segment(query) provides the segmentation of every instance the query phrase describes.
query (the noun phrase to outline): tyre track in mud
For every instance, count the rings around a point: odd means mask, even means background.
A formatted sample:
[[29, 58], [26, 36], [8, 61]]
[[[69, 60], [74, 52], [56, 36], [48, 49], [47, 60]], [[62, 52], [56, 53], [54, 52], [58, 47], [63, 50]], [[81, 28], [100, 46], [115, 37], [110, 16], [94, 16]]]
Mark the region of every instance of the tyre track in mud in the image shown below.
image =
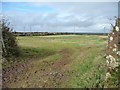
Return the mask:
[[[3, 87], [23, 87], [21, 88], [27, 87], [25, 88], [30, 87], [32, 88], [37, 87], [45, 87], [43, 88], [50, 87], [57, 87], [67, 79], [66, 77], [68, 76], [69, 72], [69, 71], [65, 66], [69, 64], [71, 61], [71, 55], [73, 54], [73, 50], [72, 50], [68, 48], [65, 48], [60, 51], [59, 52], [59, 53], [62, 57], [62, 59], [51, 63], [52, 62], [46, 61], [40, 62], [40, 64], [44, 64], [44, 67], [41, 68], [37, 68], [33, 71], [30, 70], [36, 67], [35, 64], [37, 64], [37, 60], [33, 61], [33, 60], [29, 62], [22, 64], [16, 64], [15, 66], [3, 69]], [[21, 85], [19, 84], [19, 86], [16, 86], [17, 83], [22, 83]], [[20, 78], [17, 78], [18, 77]]]
[[[15, 74], [11, 80], [11, 81], [6, 82], [6, 84], [4, 84], [4, 86], [9, 87], [26, 88], [57, 88], [64, 84], [66, 81], [70, 79], [70, 75], [75, 71], [71, 71], [69, 67], [69, 66], [73, 61], [73, 57], [71, 57], [75, 51], [69, 48], [65, 48], [61, 50], [57, 53], [59, 53], [61, 57], [62, 56], [60, 60], [56, 60], [51, 62], [46, 60], [41, 61], [39, 60], [29, 60], [31, 61], [23, 66], [25, 66], [24, 69], [20, 75], [19, 74]], [[79, 49], [81, 52], [81, 50], [83, 51], [84, 50], [84, 52], [79, 53], [79, 56], [82, 57], [86, 54], [85, 53], [87, 54], [88, 50], [91, 49], [92, 49], [92, 47], [87, 47], [85, 48]], [[14, 68], [20, 69], [20, 67], [18, 64], [17, 67]], [[12, 72], [16, 73], [18, 72], [14, 72], [17, 70], [15, 70], [11, 71]], [[99, 48], [97, 46], [93, 48]], [[19, 79], [15, 77], [19, 77], [20, 76], [20, 78]], [[87, 51], [86, 51], [83, 49], [87, 49]], [[9, 69], [9, 74], [10, 72], [10, 71]], [[41, 66], [43, 67], [38, 67]], [[28, 63], [28, 67], [27, 65]], [[63, 85], [62, 87], [64, 87]]]

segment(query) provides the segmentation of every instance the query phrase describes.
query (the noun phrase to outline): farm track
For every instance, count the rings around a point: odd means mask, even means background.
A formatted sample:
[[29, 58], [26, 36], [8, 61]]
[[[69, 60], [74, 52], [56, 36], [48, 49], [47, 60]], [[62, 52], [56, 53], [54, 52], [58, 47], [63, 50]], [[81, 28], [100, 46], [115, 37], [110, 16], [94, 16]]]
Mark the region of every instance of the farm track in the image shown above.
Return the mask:
[[[20, 82], [22, 80], [24, 80], [26, 84], [27, 87], [50, 87], [54, 84], [53, 83], [59, 85], [66, 79], [68, 79], [65, 76], [66, 72], [68, 72], [70, 71], [65, 68], [65, 65], [69, 64], [71, 61], [70, 57], [72, 53], [72, 50], [68, 49], [70, 48], [66, 48], [64, 49], [59, 52], [62, 56], [62, 60], [58, 61], [56, 61], [50, 64], [49, 62], [45, 61], [44, 61], [39, 64], [43, 63], [45, 66], [41, 68], [37, 68], [35, 71], [34, 67], [36, 63], [37, 65], [38, 61], [36, 60], [37, 61], [30, 60], [30, 61], [23, 64], [19, 64], [19, 63], [12, 67], [10, 67], [3, 69], [3, 87], [8, 87], [15, 83]], [[38, 79], [39, 83], [38, 85], [38, 82], [34, 83], [34, 84], [29, 82], [31, 82], [30, 79], [33, 78], [33, 73], [35, 78], [36, 76], [36, 82]], [[27, 69], [28, 71], [32, 69], [33, 66], [34, 72], [27, 73]], [[39, 81], [39, 79], [44, 79], [41, 81]], [[23, 87], [25, 87], [24, 85]], [[52, 84], [51, 82], [52, 81]], [[42, 86], [39, 86], [40, 85]], [[55, 86], [56, 88], [56, 85]]]
[[[69, 66], [73, 61], [72, 62], [71, 55], [76, 52], [75, 51], [70, 49], [71, 48], [65, 48], [58, 52], [62, 57], [61, 60], [57, 60], [54, 62], [43, 61], [37, 60], [33, 61], [35, 60], [30, 60], [30, 61], [23, 64], [17, 64], [13, 67], [7, 68], [4, 70], [3, 71], [3, 75], [6, 81], [3, 81], [3, 85], [5, 85], [2, 87], [13, 87], [11, 86], [15, 87], [16, 84], [14, 83], [18, 83], [16, 87], [18, 88], [22, 87], [21, 88], [29, 87], [30, 88], [40, 87], [38, 88], [45, 88], [49, 87], [50, 88], [54, 87], [58, 87], [66, 81], [70, 79], [70, 74], [74, 73], [72, 72], [74, 71], [71, 71], [67, 65]], [[84, 55], [88, 53], [88, 49], [89, 50], [93, 48], [92, 47], [86, 47], [88, 48], [84, 48], [81, 50], [86, 49], [87, 49], [87, 51], [83, 51], [82, 53], [79, 53], [79, 57], [83, 57], [84, 59]], [[37, 68], [37, 64], [38, 65], [43, 66]], [[98, 48], [98, 46], [94, 47], [94, 48]]]
[[[91, 42], [97, 42], [93, 39], [87, 40], [90, 42], [86, 43], [82, 43], [83, 40], [84, 42], [84, 38], [80, 44], [77, 39], [76, 41], [76, 38], [73, 38], [76, 43], [73, 43], [71, 42], [69, 46], [68, 43], [70, 42], [65, 43], [64, 39], [64, 37], [62, 42], [58, 44], [57, 45], [56, 41], [58, 42], [58, 39], [53, 43], [53, 41], [51, 42], [50, 43], [48, 38], [48, 42], [44, 42], [49, 44], [50, 45], [45, 44], [45, 46], [41, 45], [40, 46], [42, 47], [37, 46], [37, 44], [35, 44], [31, 47], [33, 48], [37, 47], [38, 49], [41, 48], [48, 48], [48, 46], [52, 48], [51, 50], [55, 49], [56, 51], [55, 53], [48, 55], [47, 54], [52, 52], [50, 51], [44, 52], [45, 55], [46, 53], [46, 58], [43, 54], [41, 58], [36, 57], [32, 58], [26, 62], [24, 63], [18, 63], [12, 67], [10, 67], [3, 69], [3, 87], [16, 88], [54, 88], [63, 87], [63, 88], [67, 86], [68, 87], [73, 87], [68, 84], [69, 85], [65, 85], [65, 83], [70, 81], [73, 76], [74, 78], [77, 73], [76, 70], [78, 67], [79, 70], [79, 67], [80, 64], [83, 69], [84, 67], [83, 62], [89, 65], [93, 63], [88, 62], [87, 60], [91, 59], [91, 60], [98, 56], [99, 55], [100, 59], [101, 57], [102, 56], [96, 53], [96, 55], [92, 55], [91, 51], [92, 52], [96, 50], [98, 51], [96, 52], [103, 52], [101, 48], [104, 44], [102, 43], [98, 44], [94, 44]], [[23, 45], [29, 46], [29, 44], [27, 43], [29, 43], [33, 44], [30, 42], [25, 43], [23, 44], [23, 43], [19, 45]], [[35, 41], [35, 43], [39, 42], [43, 42], [44, 39], [41, 39], [41, 41]], [[37, 50], [37, 53], [41, 55], [41, 52], [38, 52]], [[76, 67], [73, 67], [78, 64], [77, 68]], [[99, 61], [95, 61], [97, 62], [95, 63], [99, 63]], [[33, 38], [37, 40], [39, 39], [35, 38]], [[56, 48], [61, 48], [57, 50]], [[77, 38], [80, 39], [80, 40], [83, 38]], [[78, 43], [77, 46], [76, 45], [77, 42]], [[61, 46], [64, 45], [64, 47]], [[36, 53], [36, 51], [34, 51], [35, 53]], [[31, 55], [33, 54], [31, 53], [30, 53]], [[83, 75], [85, 73], [84, 71]], [[80, 45], [83, 44], [85, 45]], [[42, 49], [45, 50], [47, 49]], [[29, 55], [28, 51], [27, 52]], [[95, 59], [96, 60], [97, 60], [97, 58]], [[79, 75], [81, 76], [80, 73]], [[77, 84], [76, 81], [75, 83]], [[86, 38], [88, 38], [87, 36]], [[69, 40], [68, 38], [67, 40]], [[38, 43], [40, 44], [42, 43]], [[86, 64], [85, 66], [87, 66]], [[50, 39], [51, 41], [51, 38]], [[29, 42], [29, 39], [28, 40]], [[93, 41], [90, 41], [91, 40]], [[31, 51], [32, 53], [32, 50]], [[93, 64], [94, 66], [94, 63]], [[86, 72], [87, 74], [87, 71]]]

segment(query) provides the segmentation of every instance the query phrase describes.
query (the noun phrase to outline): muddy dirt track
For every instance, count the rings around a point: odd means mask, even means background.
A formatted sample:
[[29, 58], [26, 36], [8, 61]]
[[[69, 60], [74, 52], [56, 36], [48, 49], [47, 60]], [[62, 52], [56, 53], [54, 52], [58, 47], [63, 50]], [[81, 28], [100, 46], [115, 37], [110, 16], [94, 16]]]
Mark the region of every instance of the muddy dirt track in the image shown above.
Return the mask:
[[[14, 66], [3, 69], [2, 74], [3, 72], [3, 87], [8, 87], [13, 83], [19, 82], [20, 81], [24, 79], [26, 83], [27, 86], [25, 86], [26, 87], [52, 87], [51, 83], [52, 84], [54, 84], [54, 86], [58, 85], [58, 86], [67, 79], [67, 77], [70, 73], [70, 71], [66, 68], [64, 67], [71, 62], [71, 58], [70, 57], [72, 53], [72, 50], [68, 49], [70, 48], [66, 48], [62, 50], [59, 52], [62, 56], [63, 55], [61, 60], [59, 61], [55, 60], [57, 61], [50, 63], [46, 61], [43, 61], [42, 63], [44, 67], [40, 68], [38, 68], [34, 69], [34, 72], [26, 73], [28, 71], [32, 68], [33, 68], [36, 66], [33, 64], [38, 63], [31, 60], [28, 62], [23, 63], [25, 64], [21, 63], [18, 63], [15, 65]], [[37, 83], [30, 83], [31, 81], [29, 82], [30, 79], [33, 78], [34, 75], [36, 78]], [[33, 80], [32, 82], [34, 82]], [[24, 84], [23, 86], [24, 88]], [[21, 76], [23, 77], [20, 77]]]

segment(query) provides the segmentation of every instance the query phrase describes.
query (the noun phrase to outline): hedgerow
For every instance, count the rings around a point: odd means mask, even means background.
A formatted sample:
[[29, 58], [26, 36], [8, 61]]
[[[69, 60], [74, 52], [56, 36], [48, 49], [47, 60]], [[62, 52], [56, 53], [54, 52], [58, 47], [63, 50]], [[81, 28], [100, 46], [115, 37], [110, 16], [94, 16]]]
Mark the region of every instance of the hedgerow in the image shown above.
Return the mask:
[[2, 49], [3, 53], [2, 51], [2, 57], [6, 59], [7, 60], [9, 60], [9, 58], [14, 57], [20, 56], [19, 55], [20, 51], [19, 53], [19, 48], [17, 44], [16, 38], [12, 32], [12, 28], [9, 26], [10, 24], [7, 20], [3, 19], [2, 19], [1, 23], [2, 27], [2, 39], [1, 37], [2, 45]]

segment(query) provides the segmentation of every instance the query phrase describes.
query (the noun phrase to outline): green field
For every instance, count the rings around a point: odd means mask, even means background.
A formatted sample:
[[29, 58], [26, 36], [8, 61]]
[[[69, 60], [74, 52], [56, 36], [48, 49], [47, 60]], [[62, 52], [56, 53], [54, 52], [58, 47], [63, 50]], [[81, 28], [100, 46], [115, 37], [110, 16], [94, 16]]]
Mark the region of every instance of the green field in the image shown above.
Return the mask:
[[106, 71], [105, 66], [104, 66], [106, 61], [104, 57], [105, 53], [105, 50], [107, 42], [107, 36], [95, 35], [54, 35], [52, 36], [21, 36], [17, 37], [18, 44], [20, 47], [21, 51], [21, 55], [19, 59], [27, 62], [30, 63], [28, 70], [23, 73], [17, 77], [15, 82], [8, 83], [9, 88], [10, 87], [43, 87], [53, 87], [59, 88], [57, 87], [66, 88], [64, 87], [71, 88], [75, 88], [94, 87], [104, 87], [105, 83], [104, 81], [105, 77], [105, 73]]

